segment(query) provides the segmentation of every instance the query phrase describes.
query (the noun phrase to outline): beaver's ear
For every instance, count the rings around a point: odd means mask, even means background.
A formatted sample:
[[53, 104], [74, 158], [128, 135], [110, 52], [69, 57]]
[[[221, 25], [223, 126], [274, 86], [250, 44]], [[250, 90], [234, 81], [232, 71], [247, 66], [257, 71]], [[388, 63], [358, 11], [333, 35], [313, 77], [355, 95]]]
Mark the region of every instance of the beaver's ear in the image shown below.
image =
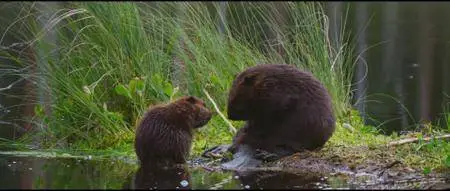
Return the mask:
[[196, 102], [196, 100], [194, 96], [188, 96], [186, 100], [190, 103], [195, 104]]

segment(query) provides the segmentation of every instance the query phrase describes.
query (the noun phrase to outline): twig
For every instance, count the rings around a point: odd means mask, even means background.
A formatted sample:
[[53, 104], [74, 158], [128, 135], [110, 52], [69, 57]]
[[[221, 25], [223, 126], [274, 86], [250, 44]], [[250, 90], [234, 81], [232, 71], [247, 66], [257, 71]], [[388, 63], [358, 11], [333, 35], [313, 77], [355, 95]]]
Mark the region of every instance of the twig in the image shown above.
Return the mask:
[[220, 111], [216, 104], [209, 94], [204, 88], [203, 91], [208, 98], [210, 100], [218, 114], [220, 115], [222, 119], [226, 122], [229, 127], [230, 131], [234, 134], [236, 134], [237, 130], [236, 129], [226, 118]]
[[[397, 141], [390, 142], [387, 146], [395, 146], [410, 143], [417, 142], [421, 139], [418, 138], [407, 138], [409, 139], [405, 139]], [[427, 137], [422, 139], [424, 141], [430, 141], [432, 139], [450, 139], [450, 134], [447, 134], [445, 135], [433, 137]]]

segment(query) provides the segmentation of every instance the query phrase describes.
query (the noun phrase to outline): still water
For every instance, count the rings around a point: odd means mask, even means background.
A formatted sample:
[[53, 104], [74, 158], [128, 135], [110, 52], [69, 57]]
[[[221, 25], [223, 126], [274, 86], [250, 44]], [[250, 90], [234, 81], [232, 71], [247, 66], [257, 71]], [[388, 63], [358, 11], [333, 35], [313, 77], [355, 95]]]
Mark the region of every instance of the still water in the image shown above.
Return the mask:
[[211, 171], [201, 167], [194, 167], [163, 169], [140, 169], [138, 165], [134, 162], [127, 162], [126, 160], [104, 159], [74, 158], [52, 158], [30, 157], [7, 155], [0, 155], [0, 188], [3, 189], [139, 189], [143, 188], [148, 189], [304, 189], [308, 188], [313, 189], [338, 188], [358, 188], [345, 183], [345, 179], [340, 179], [324, 177], [306, 176], [297, 175], [293, 173], [264, 171], [245, 172], [219, 171]]
[[[378, 189], [401, 188], [450, 188], [449, 180], [422, 180], [398, 182], [367, 184], [371, 181], [367, 178], [352, 179], [342, 174], [332, 174], [328, 176], [308, 175], [291, 172], [271, 171], [267, 170], [238, 172], [234, 171], [214, 170], [204, 167], [195, 167], [191, 165], [169, 168], [159, 168], [143, 169], [138, 166], [134, 160], [121, 158], [117, 159], [99, 159], [90, 156], [70, 158], [40, 157], [20, 156], [0, 153], [0, 189]], [[425, 181], [427, 185], [422, 185]]]

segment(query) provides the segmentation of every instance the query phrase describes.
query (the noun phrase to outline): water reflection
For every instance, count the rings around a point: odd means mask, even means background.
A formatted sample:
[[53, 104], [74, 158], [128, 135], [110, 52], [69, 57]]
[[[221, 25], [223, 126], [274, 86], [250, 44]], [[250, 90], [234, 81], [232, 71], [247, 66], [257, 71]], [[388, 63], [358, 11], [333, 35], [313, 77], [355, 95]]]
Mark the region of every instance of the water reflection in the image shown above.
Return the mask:
[[325, 184], [321, 183], [324, 179], [319, 176], [303, 174], [303, 175], [285, 172], [277, 171], [246, 171], [242, 172], [235, 172], [235, 177], [239, 179], [244, 188], [249, 189], [309, 189], [326, 188]]
[[[327, 188], [330, 186], [325, 183], [325, 179], [319, 176], [303, 174], [301, 175], [287, 172], [275, 171], [240, 171], [232, 172], [230, 176], [226, 176], [230, 172], [222, 172], [224, 176], [220, 179], [214, 180], [214, 177], [206, 176], [213, 174], [202, 170], [203, 175], [194, 177], [198, 180], [204, 181], [205, 178], [210, 178], [212, 181], [203, 186], [191, 181], [191, 174], [186, 166], [174, 166], [176, 167], [163, 168], [159, 167], [147, 168], [139, 168], [135, 175], [128, 178], [128, 182], [124, 185], [123, 189], [193, 189], [192, 184], [194, 187], [201, 187], [201, 189], [224, 189], [227, 187], [234, 189], [316, 189]], [[199, 172], [199, 168], [193, 171]], [[216, 174], [221, 172], [215, 172]]]
[[4, 155], [0, 155], [0, 187], [2, 189], [115, 189], [120, 188], [128, 174], [131, 174], [136, 167], [122, 162], [110, 160], [95, 160], [83, 159], [61, 158], [47, 158], [21, 157]]
[[[16, 172], [15, 165], [13, 167], [13, 161], [9, 161], [8, 161], [4, 158], [0, 158], [0, 169], [1, 167], [0, 174], [0, 188], [3, 189], [29, 189], [26, 187], [22, 187], [21, 184], [21, 179], [22, 175], [21, 174]], [[15, 162], [14, 164], [18, 162]]]
[[[412, 185], [407, 185], [397, 181], [377, 182], [369, 185], [358, 179], [353, 180], [346, 175], [328, 175], [324, 176], [294, 172], [268, 171], [223, 171], [218, 169], [208, 170], [202, 167], [192, 167], [188, 165], [172, 166], [168, 168], [155, 166], [148, 168], [141, 168], [133, 161], [117, 160], [113, 159], [79, 158], [52, 158], [22, 157], [0, 154], [0, 189], [168, 189], [172, 190], [181, 189], [327, 189], [331, 188], [360, 189], [372, 188], [376, 189], [403, 188], [417, 188]], [[434, 184], [443, 184], [439, 188], [449, 186], [449, 180], [420, 179], [415, 181], [407, 180], [412, 184], [423, 184], [418, 188], [428, 188]]]
[[186, 165], [182, 165], [166, 167], [159, 167], [154, 165], [150, 165], [152, 166], [139, 167], [134, 176], [128, 178], [129, 182], [126, 183], [123, 188], [126, 189], [191, 189], [191, 176], [188, 170]]

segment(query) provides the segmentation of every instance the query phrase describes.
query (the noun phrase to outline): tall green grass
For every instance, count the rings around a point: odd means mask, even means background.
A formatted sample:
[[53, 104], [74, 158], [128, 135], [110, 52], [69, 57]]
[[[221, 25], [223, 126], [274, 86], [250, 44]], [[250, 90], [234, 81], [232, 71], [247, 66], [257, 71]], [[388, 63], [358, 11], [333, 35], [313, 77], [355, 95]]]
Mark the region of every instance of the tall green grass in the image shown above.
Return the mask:
[[[277, 12], [269, 12], [273, 8], [271, 3], [263, 2], [227, 3], [226, 20], [227, 24], [223, 33], [218, 30], [218, 13], [219, 7], [217, 3], [181, 2], [149, 2], [145, 3], [125, 2], [77, 2], [64, 4], [65, 8], [54, 10], [49, 18], [40, 24], [37, 19], [41, 14], [35, 3], [23, 3], [23, 7], [32, 11], [24, 11], [23, 19], [31, 36], [26, 42], [40, 51], [38, 55], [40, 71], [36, 77], [39, 87], [47, 89], [52, 104], [36, 104], [36, 124], [43, 124], [38, 132], [30, 134], [23, 139], [26, 143], [30, 138], [41, 135], [41, 147], [48, 148], [101, 149], [114, 147], [133, 142], [136, 122], [150, 105], [167, 102], [181, 95], [192, 95], [197, 96], [208, 102], [202, 90], [206, 89], [224, 113], [229, 88], [235, 75], [246, 68], [259, 63], [281, 63], [292, 64], [312, 72], [324, 83], [332, 96], [336, 114], [340, 118], [349, 107], [350, 86], [352, 74], [351, 48], [345, 44], [341, 47], [332, 47], [328, 35], [328, 20], [318, 2], [286, 2], [287, 25], [280, 25], [276, 22]], [[230, 141], [232, 136], [226, 124], [220, 117], [215, 116], [205, 128], [200, 129], [194, 146], [199, 149]], [[280, 56], [275, 49], [265, 45], [265, 38], [275, 32], [281, 35], [279, 39], [285, 52], [285, 56]], [[27, 60], [15, 58], [19, 62], [27, 66]], [[51, 114], [46, 113], [43, 108], [50, 106]], [[53, 35], [48, 31], [55, 31]], [[349, 39], [340, 39], [344, 42]], [[242, 123], [232, 122], [237, 125]]]

